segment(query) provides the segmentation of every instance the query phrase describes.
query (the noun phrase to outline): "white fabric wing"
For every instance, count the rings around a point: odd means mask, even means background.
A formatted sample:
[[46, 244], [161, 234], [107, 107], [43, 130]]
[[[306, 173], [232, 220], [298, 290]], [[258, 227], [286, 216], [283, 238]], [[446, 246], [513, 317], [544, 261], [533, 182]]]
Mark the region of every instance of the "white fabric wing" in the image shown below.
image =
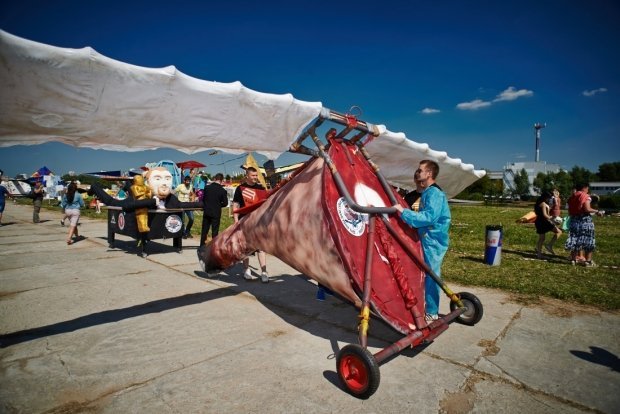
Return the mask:
[[89, 48], [77, 49], [58, 48], [22, 39], [0, 31], [0, 83], [2, 87], [0, 98], [0, 146], [20, 144], [26, 145], [57, 141], [76, 146], [100, 149], [132, 151], [161, 148], [171, 148], [190, 153], [212, 148], [234, 153], [254, 151], [273, 159], [288, 149], [291, 142], [320, 111], [322, 103], [298, 101], [291, 94], [281, 95], [261, 93], [248, 89], [238, 82], [220, 83], [201, 80], [187, 76], [172, 66], [159, 69], [139, 67], [110, 59]]
[[428, 159], [435, 161], [440, 165], [440, 172], [436, 182], [450, 199], [455, 196], [468, 186], [486, 174], [485, 170], [476, 170], [472, 164], [464, 164], [461, 160], [448, 157], [447, 153], [433, 150], [425, 143], [418, 143], [410, 140], [402, 133], [393, 133], [380, 124], [379, 129], [381, 134], [370, 143], [367, 148], [374, 162], [378, 164], [384, 176], [394, 185], [410, 189], [416, 188], [413, 179], [414, 172], [421, 160]]
[[[105, 57], [89, 47], [78, 49], [59, 48], [31, 41], [0, 31], [0, 147], [16, 145], [32, 145], [55, 141], [79, 147], [125, 151], [136, 151], [160, 148], [173, 148], [189, 154], [209, 149], [217, 149], [232, 153], [257, 152], [273, 160], [287, 150], [308, 124], [321, 113], [321, 102], [308, 102], [297, 100], [290, 94], [279, 95], [256, 92], [243, 86], [240, 82], [221, 83], [197, 79], [181, 73], [173, 66], [158, 69], [139, 67]], [[441, 170], [438, 184], [452, 197], [483, 175], [485, 171], [476, 171], [473, 167], [408, 139], [401, 133], [393, 133], [381, 127], [382, 133], [367, 148], [388, 180], [395, 185], [413, 188], [413, 172], [419, 160], [429, 157], [439, 162]]]

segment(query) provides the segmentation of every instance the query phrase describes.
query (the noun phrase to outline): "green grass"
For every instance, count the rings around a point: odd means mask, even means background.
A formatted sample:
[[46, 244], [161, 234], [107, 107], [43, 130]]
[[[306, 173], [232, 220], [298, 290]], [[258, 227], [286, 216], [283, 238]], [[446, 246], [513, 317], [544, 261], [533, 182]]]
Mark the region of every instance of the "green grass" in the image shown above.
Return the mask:
[[[570, 265], [568, 254], [563, 248], [567, 233], [561, 235], [555, 248], [557, 256], [548, 256], [546, 260], [536, 260], [534, 251], [537, 237], [533, 224], [517, 224], [516, 220], [532, 209], [528, 208], [453, 205], [450, 248], [443, 263], [442, 274], [445, 280], [462, 284], [497, 288], [506, 291], [533, 297], [544, 296], [597, 307], [609, 310], [616, 310], [620, 308], [620, 291], [617, 279], [620, 275], [620, 258], [618, 254], [620, 243], [620, 219], [616, 217], [594, 217], [597, 247], [593, 257], [598, 266], [591, 268]], [[502, 224], [504, 231], [502, 259], [500, 266], [490, 266], [483, 263], [485, 244], [485, 226], [491, 224]]]
[[[446, 281], [460, 284], [495, 288], [520, 295], [525, 301], [535, 301], [541, 297], [549, 297], [608, 310], [620, 310], [620, 254], [620, 217], [594, 217], [597, 248], [593, 257], [598, 266], [593, 268], [571, 266], [563, 246], [567, 236], [563, 233], [555, 247], [557, 256], [548, 256], [547, 260], [536, 260], [534, 252], [537, 236], [533, 224], [517, 224], [516, 220], [531, 210], [532, 206], [512, 207], [451, 205], [452, 220], [450, 248], [442, 265], [442, 276]], [[490, 266], [483, 263], [485, 246], [485, 227], [492, 224], [502, 224], [504, 229], [503, 250], [500, 266]], [[233, 220], [226, 207], [223, 212], [220, 232], [231, 225]], [[202, 222], [202, 212], [196, 212], [192, 234], [199, 236]], [[86, 217], [106, 219], [105, 209], [98, 215], [91, 209], [84, 209], [82, 213]], [[60, 211], [58, 207], [44, 203], [44, 207]], [[29, 204], [31, 200], [21, 200], [20, 203]]]

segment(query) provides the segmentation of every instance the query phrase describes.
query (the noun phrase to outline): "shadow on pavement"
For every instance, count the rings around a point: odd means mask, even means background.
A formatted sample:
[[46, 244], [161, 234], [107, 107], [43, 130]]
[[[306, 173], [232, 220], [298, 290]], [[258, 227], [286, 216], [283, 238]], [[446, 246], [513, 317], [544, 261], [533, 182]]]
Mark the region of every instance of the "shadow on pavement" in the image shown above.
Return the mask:
[[71, 320], [57, 323], [41, 327], [19, 331], [4, 335], [0, 335], [0, 348], [5, 348], [17, 344], [49, 336], [56, 335], [104, 324], [116, 322], [126, 319], [153, 313], [157, 313], [168, 310], [185, 306], [188, 306], [236, 294], [234, 292], [226, 289], [217, 289], [212, 291], [195, 293], [185, 295], [177, 297], [158, 300], [142, 304], [120, 309], [109, 310], [79, 317]]
[[[201, 278], [212, 280], [219, 280], [232, 284], [227, 287], [238, 293], [246, 292], [254, 296], [260, 303], [287, 323], [311, 334], [329, 340], [332, 346], [333, 358], [340, 351], [338, 341], [348, 343], [358, 343], [357, 339], [358, 317], [359, 312], [351, 303], [336, 296], [327, 295], [326, 300], [317, 300], [317, 285], [309, 278], [302, 274], [283, 274], [276, 277], [271, 277], [270, 283], [261, 283], [260, 280], [248, 281], [243, 279], [243, 267], [238, 264], [224, 271], [217, 274], [208, 274], [202, 271], [194, 271], [195, 275]], [[401, 339], [404, 335], [394, 329], [379, 317], [371, 315], [370, 327], [367, 346], [381, 349]], [[382, 365], [399, 355], [414, 357], [425, 349], [425, 344], [414, 349], [408, 348], [383, 362]], [[261, 274], [259, 270], [251, 266], [255, 275]], [[315, 320], [321, 323], [308, 323]]]
[[575, 350], [571, 350], [570, 353], [577, 357], [587, 361], [593, 363], [605, 366], [616, 372], [620, 372], [620, 360], [617, 356], [610, 352], [604, 349], [594, 346], [590, 346], [590, 352], [579, 351]]

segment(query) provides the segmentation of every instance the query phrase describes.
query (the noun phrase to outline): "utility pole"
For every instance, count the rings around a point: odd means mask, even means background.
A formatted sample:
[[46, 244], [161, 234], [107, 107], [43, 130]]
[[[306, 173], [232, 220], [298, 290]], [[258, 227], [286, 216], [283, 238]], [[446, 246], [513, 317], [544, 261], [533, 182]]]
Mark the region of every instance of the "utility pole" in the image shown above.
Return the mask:
[[540, 132], [541, 129], [546, 127], [546, 123], [544, 124], [543, 124], [538, 123], [534, 124], [536, 143], [535, 162], [539, 162], [540, 144], [541, 133]]

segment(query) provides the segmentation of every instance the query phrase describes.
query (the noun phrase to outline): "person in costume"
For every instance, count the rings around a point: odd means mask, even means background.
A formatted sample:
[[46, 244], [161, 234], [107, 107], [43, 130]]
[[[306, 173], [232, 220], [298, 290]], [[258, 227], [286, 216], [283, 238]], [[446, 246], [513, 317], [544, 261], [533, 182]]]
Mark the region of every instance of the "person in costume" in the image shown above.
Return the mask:
[[[142, 245], [143, 249], [147, 239], [147, 235], [150, 230], [148, 223], [148, 208], [139, 208], [135, 210], [135, 214], [138, 231], [140, 234], [138, 240], [138, 245]], [[130, 192], [134, 200], [141, 200], [150, 199], [152, 196], [151, 190], [144, 182], [144, 177], [141, 175], [136, 175], [133, 180], [133, 184], [130, 188]]]
[[[449, 244], [449, 228], [451, 220], [451, 214], [449, 209], [446, 195], [436, 183], [436, 178], [439, 173], [439, 167], [436, 162], [429, 160], [422, 160], [413, 178], [422, 190], [418, 212], [404, 208], [399, 204], [395, 205], [405, 223], [417, 229], [422, 245], [425, 262], [437, 276], [440, 276], [441, 265]], [[426, 320], [434, 320], [438, 318], [440, 294], [440, 286], [426, 273], [425, 284]]]

